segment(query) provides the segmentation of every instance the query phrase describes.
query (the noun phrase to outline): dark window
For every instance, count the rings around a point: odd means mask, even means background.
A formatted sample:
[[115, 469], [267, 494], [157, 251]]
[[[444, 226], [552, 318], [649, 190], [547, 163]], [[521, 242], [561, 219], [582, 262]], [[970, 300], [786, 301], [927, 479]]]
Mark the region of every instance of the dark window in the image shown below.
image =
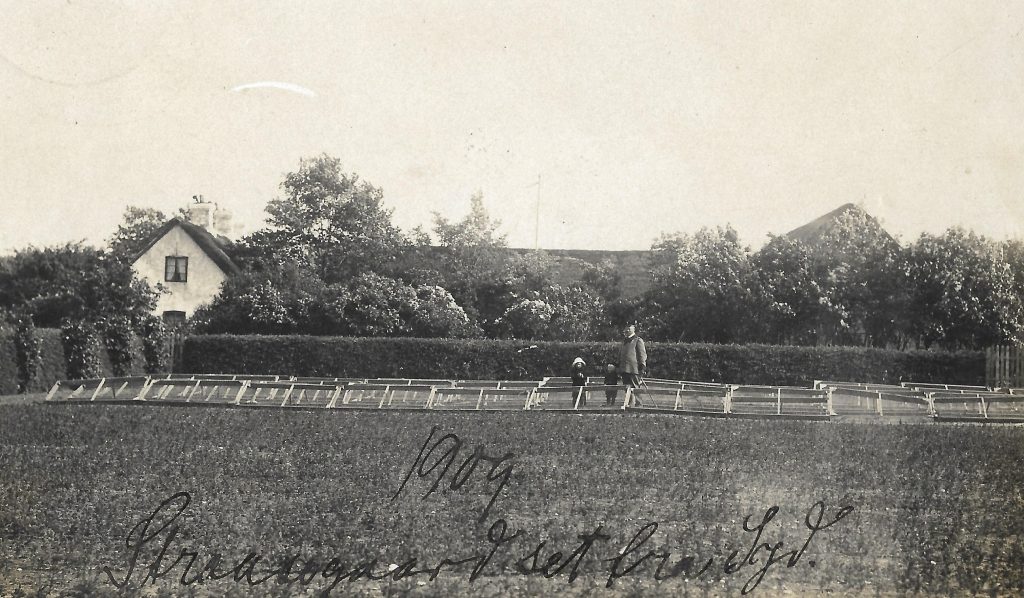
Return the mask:
[[172, 282], [187, 282], [188, 264], [188, 257], [167, 256], [165, 263], [165, 281]]
[[165, 323], [170, 327], [177, 327], [185, 323], [186, 317], [185, 311], [173, 311], [169, 310], [163, 312], [162, 316]]

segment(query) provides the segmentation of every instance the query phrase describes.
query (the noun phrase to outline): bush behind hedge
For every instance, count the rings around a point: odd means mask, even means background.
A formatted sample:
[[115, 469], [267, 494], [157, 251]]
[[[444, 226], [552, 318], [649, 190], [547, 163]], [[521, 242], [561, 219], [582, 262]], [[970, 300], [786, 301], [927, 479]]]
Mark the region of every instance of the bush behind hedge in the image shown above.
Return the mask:
[[[387, 377], [485, 379], [538, 379], [548, 376], [567, 376], [572, 359], [580, 355], [588, 364], [588, 375], [599, 375], [607, 362], [617, 362], [618, 343], [596, 342], [548, 342], [526, 343], [521, 341], [287, 336], [197, 335], [184, 340], [182, 371], [200, 373], [235, 373], [341, 377]], [[793, 346], [648, 343], [650, 377], [747, 384], [809, 385], [816, 379], [888, 383], [904, 381], [984, 384], [985, 358], [982, 352], [896, 351], [854, 347], [799, 347]]]
[[98, 332], [92, 323], [80, 321], [64, 321], [61, 328], [65, 361], [67, 365], [66, 376], [70, 379], [89, 379], [99, 377], [103, 371], [100, 356], [102, 345]]
[[18, 375], [18, 392], [26, 392], [31, 381], [37, 378], [41, 359], [41, 344], [30, 314], [22, 313], [15, 316], [14, 321], [14, 338]]

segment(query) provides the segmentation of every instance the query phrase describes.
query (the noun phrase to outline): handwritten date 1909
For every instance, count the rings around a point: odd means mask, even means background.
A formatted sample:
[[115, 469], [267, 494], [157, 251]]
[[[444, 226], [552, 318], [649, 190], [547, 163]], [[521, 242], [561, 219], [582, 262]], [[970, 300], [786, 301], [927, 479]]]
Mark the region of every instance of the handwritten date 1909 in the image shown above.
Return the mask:
[[[445, 477], [458, 457], [464, 446], [458, 435], [451, 433], [441, 436], [431, 444], [439, 427], [434, 426], [430, 431], [417, 456], [398, 489], [392, 497], [392, 501], [397, 499], [414, 473], [420, 478], [434, 476], [432, 484], [422, 498], [426, 498], [436, 491], [445, 481]], [[499, 482], [492, 495], [488, 503], [479, 516], [477, 522], [482, 523], [486, 520], [496, 500], [511, 478], [513, 469], [512, 461], [514, 454], [510, 452], [498, 457], [486, 454], [482, 446], [477, 446], [464, 459], [447, 481], [447, 487], [441, 490], [460, 490], [470, 479], [481, 462], [491, 465], [485, 477], [488, 482]]]

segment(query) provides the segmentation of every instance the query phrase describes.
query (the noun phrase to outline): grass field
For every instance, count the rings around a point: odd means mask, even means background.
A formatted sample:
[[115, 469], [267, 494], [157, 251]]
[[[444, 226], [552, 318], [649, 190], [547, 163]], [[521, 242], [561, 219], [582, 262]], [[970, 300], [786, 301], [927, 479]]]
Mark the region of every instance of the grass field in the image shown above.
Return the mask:
[[578, 415], [545, 413], [327, 412], [99, 405], [44, 405], [21, 402], [0, 405], [0, 595], [132, 595], [151, 572], [142, 593], [165, 595], [425, 595], [556, 595], [583, 596], [682, 595], [773, 595], [1022, 594], [1024, 585], [1024, 427], [889, 425], [703, 419], [645, 415]]

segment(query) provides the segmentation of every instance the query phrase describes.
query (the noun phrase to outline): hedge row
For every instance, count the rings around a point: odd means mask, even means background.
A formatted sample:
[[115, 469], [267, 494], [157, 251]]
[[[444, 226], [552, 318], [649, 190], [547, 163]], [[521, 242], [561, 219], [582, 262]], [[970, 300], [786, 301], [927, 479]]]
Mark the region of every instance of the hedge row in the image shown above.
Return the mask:
[[[27, 388], [27, 392], [46, 392], [56, 380], [70, 378], [60, 330], [38, 328], [34, 331], [40, 342], [40, 363], [34, 379], [30, 380]], [[19, 386], [19, 378], [17, 354], [13, 329], [5, 328], [0, 331], [0, 395], [17, 394]], [[135, 337], [132, 341], [132, 351], [135, 357], [130, 371], [130, 375], [144, 375], [146, 364], [142, 351], [142, 341]], [[101, 375], [112, 376], [113, 372], [110, 356], [98, 345], [95, 358], [99, 360]]]
[[17, 354], [13, 329], [0, 327], [0, 395], [6, 395], [18, 393], [18, 379], [19, 375]]
[[[580, 355], [588, 364], [588, 374], [598, 375], [606, 363], [617, 360], [618, 343], [573, 343], [551, 342], [525, 343], [520, 341], [278, 336], [199, 335], [186, 338], [183, 348], [182, 371], [198, 373], [235, 373], [341, 377], [387, 377], [481, 379], [539, 379], [546, 376], [567, 376], [572, 359]], [[852, 347], [813, 347], [648, 343], [650, 377], [749, 384], [808, 385], [816, 379], [895, 383], [905, 380], [967, 384], [984, 384], [985, 358], [982, 352], [894, 351]]]

